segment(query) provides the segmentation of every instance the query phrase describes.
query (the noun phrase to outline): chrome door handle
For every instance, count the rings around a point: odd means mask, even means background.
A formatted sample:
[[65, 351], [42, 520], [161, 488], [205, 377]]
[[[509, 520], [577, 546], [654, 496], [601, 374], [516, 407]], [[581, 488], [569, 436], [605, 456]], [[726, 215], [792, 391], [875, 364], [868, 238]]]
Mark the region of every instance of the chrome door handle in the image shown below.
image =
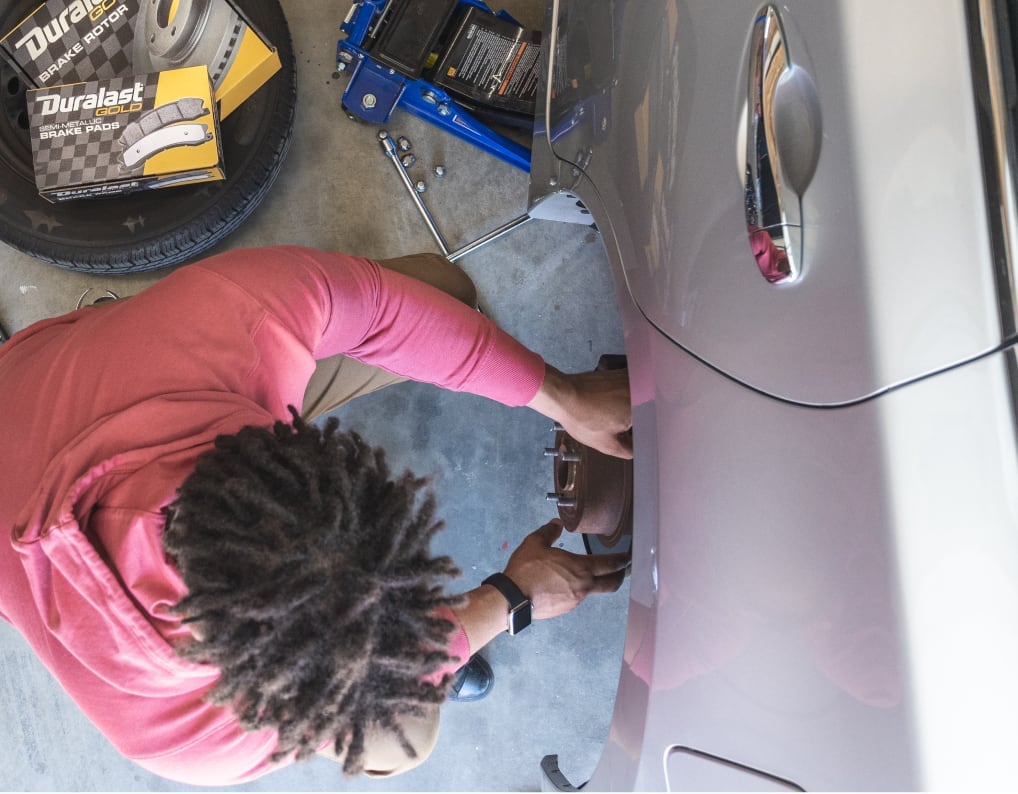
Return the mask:
[[802, 273], [803, 232], [801, 196], [815, 173], [821, 140], [819, 103], [812, 79], [806, 71], [792, 64], [778, 11], [772, 4], [759, 10], [752, 31], [748, 74], [745, 188], [745, 214], [751, 249], [761, 273], [768, 282], [776, 284], [794, 282]]

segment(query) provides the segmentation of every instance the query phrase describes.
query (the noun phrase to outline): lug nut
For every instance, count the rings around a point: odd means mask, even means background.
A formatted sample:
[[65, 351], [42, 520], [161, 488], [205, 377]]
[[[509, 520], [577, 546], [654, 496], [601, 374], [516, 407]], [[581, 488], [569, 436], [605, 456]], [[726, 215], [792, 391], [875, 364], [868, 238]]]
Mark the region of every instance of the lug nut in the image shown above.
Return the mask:
[[418, 193], [423, 193], [427, 191], [427, 187], [424, 181], [416, 181], [415, 188]]
[[436, 165], [433, 170], [435, 176], [439, 178], [443, 178], [446, 174], [446, 169], [444, 165]]
[[408, 153], [401, 158], [401, 162], [404, 168], [409, 168], [416, 163], [416, 157], [412, 153]]
[[405, 152], [409, 152], [411, 148], [410, 140], [403, 136], [400, 136], [397, 141], [397, 143], [399, 150]]

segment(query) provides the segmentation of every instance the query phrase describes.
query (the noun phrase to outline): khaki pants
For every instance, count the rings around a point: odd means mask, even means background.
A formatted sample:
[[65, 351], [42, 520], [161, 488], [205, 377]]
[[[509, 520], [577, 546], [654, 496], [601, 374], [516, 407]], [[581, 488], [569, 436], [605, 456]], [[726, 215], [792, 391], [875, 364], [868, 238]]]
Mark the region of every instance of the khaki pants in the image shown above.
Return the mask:
[[[350, 400], [405, 379], [341, 355], [320, 360], [307, 387], [302, 408], [302, 416], [309, 421], [327, 414]], [[366, 737], [364, 758], [365, 774], [371, 777], [385, 777], [405, 772], [421, 764], [431, 753], [437, 740], [439, 725], [439, 708], [435, 705], [426, 717], [405, 718], [401, 726], [417, 757], [409, 757], [396, 736], [386, 731], [378, 731]], [[378, 262], [384, 267], [416, 278], [440, 289], [472, 307], [477, 305], [476, 290], [471, 280], [459, 267], [438, 254], [417, 254]]]
[[[341, 355], [320, 360], [307, 387], [302, 408], [302, 416], [309, 421], [328, 413], [354, 398], [367, 394], [405, 379], [385, 371]], [[468, 275], [457, 266], [438, 254], [423, 253], [378, 262], [384, 267], [416, 278], [440, 289], [471, 307], [477, 307], [477, 292]]]

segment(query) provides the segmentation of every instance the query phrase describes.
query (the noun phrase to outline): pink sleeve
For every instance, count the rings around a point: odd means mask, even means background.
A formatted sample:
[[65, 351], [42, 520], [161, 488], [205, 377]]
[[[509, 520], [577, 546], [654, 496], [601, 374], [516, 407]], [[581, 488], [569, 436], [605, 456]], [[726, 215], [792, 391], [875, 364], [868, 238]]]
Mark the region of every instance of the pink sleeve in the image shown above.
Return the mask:
[[311, 350], [316, 360], [341, 353], [407, 378], [490, 398], [507, 405], [525, 405], [535, 396], [543, 381], [546, 369], [542, 358], [499, 329], [492, 321], [443, 292], [417, 280], [385, 269], [369, 259], [299, 247], [287, 247], [230, 252], [201, 264], [236, 281], [252, 293]]
[[[339, 352], [417, 381], [429, 382], [447, 389], [482, 395], [508, 405], [525, 405], [535, 396], [543, 381], [545, 372], [543, 359], [523, 346], [475, 309], [420, 281], [384, 268], [369, 260], [356, 260], [367, 272], [371, 313], [363, 325], [363, 336], [352, 346], [334, 343], [330, 336], [331, 324], [325, 330], [319, 350], [326, 356]], [[353, 298], [348, 291], [331, 289], [332, 316], [345, 314]], [[330, 278], [329, 285], [338, 283]]]

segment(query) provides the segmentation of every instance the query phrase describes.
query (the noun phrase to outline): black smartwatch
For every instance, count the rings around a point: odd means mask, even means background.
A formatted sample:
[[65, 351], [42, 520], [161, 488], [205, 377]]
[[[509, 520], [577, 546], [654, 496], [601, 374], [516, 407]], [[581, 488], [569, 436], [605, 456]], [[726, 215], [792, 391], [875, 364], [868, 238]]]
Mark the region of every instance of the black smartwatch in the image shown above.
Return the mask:
[[481, 584], [493, 586], [505, 597], [509, 604], [509, 609], [507, 630], [510, 635], [516, 635], [532, 623], [532, 603], [509, 577], [502, 573], [495, 573], [484, 580]]

